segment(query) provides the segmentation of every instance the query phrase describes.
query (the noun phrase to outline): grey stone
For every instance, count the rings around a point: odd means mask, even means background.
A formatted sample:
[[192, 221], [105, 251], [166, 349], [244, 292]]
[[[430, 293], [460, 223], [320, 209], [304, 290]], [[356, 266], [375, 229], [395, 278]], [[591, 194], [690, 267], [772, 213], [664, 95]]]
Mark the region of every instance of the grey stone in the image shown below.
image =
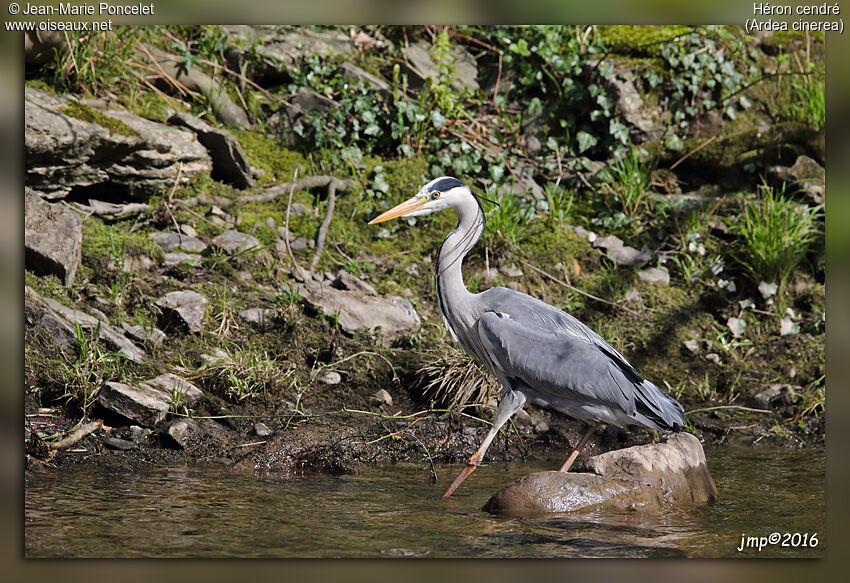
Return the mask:
[[524, 275], [523, 271], [514, 264], [512, 264], [505, 266], [500, 266], [498, 271], [504, 275], [504, 276], [513, 278], [520, 277]]
[[608, 236], [595, 238], [592, 242], [593, 247], [601, 249], [605, 251], [611, 251], [622, 248], [624, 245], [623, 241], [618, 237], [614, 235], [610, 235]]
[[[463, 90], [476, 91], [480, 88], [477, 80], [478, 70], [475, 60], [464, 47], [457, 45], [452, 45], [449, 54], [453, 70], [451, 77], [451, 86], [458, 91]], [[429, 52], [428, 46], [422, 41], [403, 48], [403, 54], [411, 71], [415, 74], [409, 77], [411, 86], [420, 87], [425, 79], [438, 77], [440, 73], [437, 66]]]
[[765, 177], [769, 184], [776, 187], [789, 186], [796, 190], [798, 188], [805, 192], [814, 203], [819, 204], [824, 203], [825, 183], [825, 170], [816, 160], [804, 155], [799, 155], [791, 167], [781, 166], [772, 166], [767, 168]]
[[389, 92], [391, 88], [388, 82], [383, 78], [368, 72], [350, 62], [346, 61], [341, 65], [342, 75], [348, 79], [361, 82], [368, 87], [374, 90], [382, 92]]
[[338, 289], [356, 291], [368, 295], [376, 296], [378, 295], [376, 291], [371, 285], [350, 273], [344, 270], [339, 270], [336, 275], [332, 285]]
[[160, 298], [154, 304], [161, 309], [166, 323], [174, 326], [181, 327], [192, 333], [197, 333], [202, 330], [208, 301], [202, 294], [189, 290], [171, 292]]
[[76, 324], [86, 332], [97, 330], [97, 342], [103, 342], [110, 350], [121, 353], [134, 362], [140, 363], [148, 360], [147, 355], [118, 329], [88, 314], [64, 305], [53, 299], [43, 297], [30, 287], [25, 287], [25, 317], [28, 326], [40, 326], [50, 335], [50, 339], [57, 348], [67, 355], [73, 354], [77, 346]]
[[684, 346], [689, 352], [693, 353], [697, 353], [699, 350], [699, 341], [691, 339], [683, 341]]
[[162, 422], [166, 417], [169, 407], [169, 403], [163, 392], [159, 390], [144, 384], [133, 386], [117, 382], [109, 382], [102, 386], [98, 394], [98, 403], [105, 408], [124, 417], [137, 424], [146, 427], [152, 427]]
[[197, 173], [209, 172], [211, 161], [206, 151], [191, 132], [166, 126], [137, 116], [125, 110], [109, 109], [97, 112], [122, 124], [130, 131], [118, 132], [94, 123], [71, 117], [65, 109], [73, 100], [68, 97], [51, 95], [30, 87], [25, 87], [25, 184], [50, 199], [62, 198], [75, 189], [97, 188], [100, 195], [112, 191], [118, 199], [130, 196], [142, 200], [172, 187], [181, 167], [181, 184], [185, 184]]
[[139, 445], [135, 442], [118, 438], [104, 437], [102, 440], [103, 445], [109, 449], [126, 451], [137, 450], [139, 449]]
[[315, 282], [312, 278], [296, 285], [302, 302], [312, 308], [330, 315], [338, 314], [338, 322], [343, 331], [351, 334], [359, 330], [368, 330], [380, 327], [381, 335], [388, 339], [413, 330], [419, 325], [418, 318], [413, 316], [408, 310], [390, 300], [353, 291], [341, 290]]
[[[602, 75], [602, 81], [609, 95], [613, 97], [616, 110], [629, 127], [631, 135], [639, 142], [656, 140], [662, 137], [665, 130], [669, 113], [663, 112], [660, 107], [647, 105], [641, 98], [641, 93], [638, 89], [634, 74], [631, 70], [621, 66], [615, 66], [615, 70], [609, 75]], [[597, 63], [589, 61], [587, 66], [595, 67]]]
[[267, 437], [271, 436], [273, 432], [270, 429], [265, 423], [259, 422], [254, 424], [254, 430], [255, 434], [259, 437]]
[[339, 384], [341, 381], [341, 375], [335, 371], [331, 371], [317, 378], [318, 381], [324, 384], [333, 385]]
[[661, 514], [671, 508], [710, 504], [717, 500], [718, 494], [707, 466], [703, 450], [697, 438], [687, 433], [679, 433], [668, 438], [666, 442], [632, 447], [591, 457], [583, 466], [587, 473], [550, 471], [530, 474], [510, 484], [492, 496], [483, 509], [493, 513], [521, 515], [600, 510], [605, 511], [638, 511]]
[[161, 390], [168, 398], [171, 403], [178, 403], [182, 405], [190, 406], [195, 404], [203, 398], [204, 394], [198, 387], [174, 374], [170, 373], [164, 373], [152, 379], [145, 381], [145, 385]]
[[384, 389], [379, 389], [374, 395], [374, 397], [386, 405], [391, 407], [393, 404], [393, 399], [389, 392]]
[[141, 441], [145, 439], [147, 431], [143, 428], [137, 425], [131, 425], [129, 428], [132, 436], [134, 440]]
[[197, 422], [192, 419], [186, 419], [182, 418], [170, 421], [159, 429], [160, 434], [166, 439], [166, 443], [178, 449], [187, 449], [196, 438], [201, 434]]
[[548, 432], [550, 428], [546, 422], [541, 420], [534, 425], [534, 431], [539, 434], [542, 434]]
[[404, 310], [414, 321], [417, 328], [421, 324], [421, 320], [419, 316], [411, 302], [405, 298], [394, 296], [389, 299], [394, 305]]
[[278, 312], [276, 310], [269, 308], [262, 308], [257, 307], [253, 308], [250, 308], [239, 311], [238, 315], [243, 322], [260, 327], [270, 326], [278, 316]]
[[234, 185], [237, 188], [243, 189], [253, 186], [254, 181], [248, 160], [238, 140], [228, 131], [210, 126], [205, 122], [192, 115], [185, 113], [174, 113], [169, 118], [169, 123], [186, 127], [193, 131], [202, 145], [206, 148], [212, 160], [212, 178]]
[[193, 265], [198, 265], [202, 258], [196, 254], [192, 254], [181, 252], [169, 252], [164, 255], [163, 261], [163, 265], [167, 267], [173, 267], [182, 263], [187, 263]]
[[235, 230], [227, 230], [218, 236], [211, 240], [211, 244], [215, 247], [230, 255], [241, 253], [254, 249], [258, 249], [263, 246], [255, 237]]
[[38, 274], [54, 274], [70, 289], [81, 261], [82, 229], [82, 219], [76, 213], [65, 207], [45, 202], [39, 195], [26, 188], [25, 195], [25, 261], [27, 266]]
[[188, 252], [197, 253], [202, 253], [207, 249], [207, 245], [202, 241], [192, 236], [184, 234], [179, 234], [172, 232], [154, 232], [149, 235], [150, 239], [167, 253], [177, 249], [181, 249]]
[[669, 285], [670, 279], [668, 270], [664, 267], [652, 267], [638, 272], [638, 277], [642, 280], [652, 284], [665, 286]]
[[155, 327], [148, 327], [140, 325], [129, 325], [122, 322], [122, 328], [126, 334], [128, 336], [135, 341], [154, 347], [159, 347], [166, 338], [166, 334], [162, 331]]
[[755, 395], [753, 398], [757, 405], [763, 408], [767, 408], [770, 403], [781, 395], [782, 385], [775, 384]]

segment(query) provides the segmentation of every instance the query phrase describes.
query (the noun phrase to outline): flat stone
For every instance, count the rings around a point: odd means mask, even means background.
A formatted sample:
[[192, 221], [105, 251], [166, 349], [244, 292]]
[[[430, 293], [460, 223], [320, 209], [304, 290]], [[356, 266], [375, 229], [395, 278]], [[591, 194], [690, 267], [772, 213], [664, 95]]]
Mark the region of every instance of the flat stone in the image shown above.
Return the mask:
[[276, 310], [269, 308], [262, 308], [256, 307], [242, 310], [237, 313], [243, 322], [260, 327], [270, 326], [278, 316], [278, 312]]
[[197, 422], [192, 419], [181, 418], [170, 421], [159, 429], [159, 433], [165, 438], [166, 443], [178, 449], [185, 449], [190, 446], [191, 442], [200, 435], [200, 431]]
[[139, 450], [139, 445], [135, 442], [118, 438], [104, 437], [102, 440], [103, 445], [109, 449], [125, 451]]
[[319, 382], [330, 385], [335, 385], [341, 383], [341, 375], [335, 371], [331, 371], [317, 378]]
[[102, 193], [114, 192], [116, 201], [129, 197], [144, 199], [173, 187], [180, 168], [180, 184], [187, 184], [193, 175], [209, 171], [212, 163], [206, 150], [191, 132], [142, 118], [122, 109], [96, 109], [91, 114], [92, 118], [101, 121], [85, 121], [71, 114], [74, 108], [83, 112], [93, 110], [70, 97], [53, 95], [25, 86], [24, 104], [25, 126], [25, 184], [51, 199], [62, 198], [74, 190], [96, 188]]
[[173, 232], [156, 232], [149, 235], [150, 239], [162, 248], [167, 253], [177, 249], [194, 253], [202, 253], [207, 249], [207, 245], [202, 241], [192, 236], [184, 234], [181, 235]]
[[642, 280], [655, 285], [660, 285], [664, 286], [669, 285], [670, 279], [668, 270], [664, 267], [652, 267], [638, 272], [638, 277]]
[[265, 423], [259, 422], [254, 424], [254, 430], [255, 434], [259, 437], [267, 437], [271, 436], [273, 432], [270, 429]]
[[211, 241], [213, 246], [230, 255], [242, 253], [255, 248], [259, 249], [263, 246], [255, 237], [235, 230], [226, 230]]
[[[476, 91], [480, 88], [477, 80], [478, 70], [475, 60], [462, 46], [452, 44], [449, 53], [452, 63], [451, 86], [458, 91], [463, 90]], [[402, 49], [405, 58], [414, 75], [410, 77], [411, 86], [422, 86], [424, 79], [439, 77], [440, 72], [430, 53], [427, 44], [423, 42], [418, 42]]]
[[513, 278], [522, 277], [524, 274], [522, 270], [518, 268], [515, 264], [511, 264], [506, 266], [500, 266], [498, 271], [504, 275], [504, 276]]
[[516, 515], [527, 515], [595, 510], [610, 511], [636, 511], [660, 513], [672, 507], [687, 507], [712, 503], [718, 498], [717, 491], [707, 467], [703, 450], [697, 438], [688, 433], [679, 433], [672, 436], [662, 443], [631, 447], [591, 457], [584, 465], [588, 473], [550, 471], [530, 474], [508, 485], [491, 497], [483, 509], [489, 512]]
[[163, 265], [167, 267], [173, 267], [182, 263], [186, 263], [195, 266], [199, 265], [201, 261], [201, 257], [199, 255], [175, 251], [164, 254]]
[[46, 202], [32, 190], [25, 188], [25, 264], [36, 273], [41, 275], [50, 274], [55, 275], [70, 289], [81, 261], [82, 229], [82, 218], [66, 207]]
[[164, 332], [155, 327], [149, 327], [138, 325], [129, 325], [122, 322], [122, 328], [128, 337], [134, 340], [148, 345], [154, 347], [160, 346], [167, 336]]
[[174, 326], [181, 327], [191, 333], [197, 333], [203, 330], [204, 319], [208, 301], [202, 294], [189, 290], [171, 292], [160, 298], [154, 304], [161, 309], [166, 323]]
[[196, 135], [199, 141], [207, 150], [212, 160], [213, 167], [211, 176], [215, 179], [231, 184], [240, 189], [248, 188], [253, 186], [254, 181], [248, 160], [238, 140], [229, 132], [219, 128], [215, 128], [194, 116], [186, 113], [174, 113], [168, 119], [169, 123], [186, 127], [192, 130]]
[[163, 391], [172, 402], [179, 401], [180, 405], [184, 405], [189, 406], [193, 405], [203, 398], [204, 394], [198, 387], [174, 374], [170, 373], [164, 373], [143, 383], [149, 386]]
[[134, 362], [140, 363], [148, 360], [147, 355], [118, 329], [104, 321], [78, 310], [68, 307], [53, 299], [43, 297], [28, 286], [25, 289], [25, 317], [28, 326], [40, 326], [49, 334], [52, 342], [59, 350], [67, 355], [73, 354], [76, 350], [77, 344], [76, 326], [79, 325], [86, 332], [97, 331], [97, 340], [113, 351], [121, 353]]
[[374, 397], [386, 405], [391, 407], [393, 404], [393, 399], [389, 392], [384, 389], [379, 389], [374, 395]]
[[152, 427], [160, 423], [166, 418], [169, 407], [167, 396], [160, 390], [144, 384], [133, 386], [117, 382], [109, 382], [102, 386], [98, 394], [98, 403], [106, 409], [118, 414], [141, 426]]
[[592, 242], [592, 246], [606, 251], [611, 251], [622, 248], [624, 244], [620, 238], [614, 235], [611, 235], [603, 237], [596, 237]]
[[336, 275], [332, 285], [337, 289], [354, 291], [369, 295], [377, 296], [378, 295], [376, 291], [371, 285], [350, 273], [344, 270], [339, 270]]
[[383, 78], [368, 72], [346, 60], [341, 66], [342, 76], [348, 79], [361, 82], [366, 86], [376, 91], [385, 92], [389, 92], [391, 88], [388, 82]]
[[[370, 330], [380, 327], [380, 334], [388, 339], [413, 330], [419, 326], [418, 316], [414, 317], [409, 311], [392, 300], [348, 290], [339, 290], [333, 287], [324, 285], [309, 278], [296, 286], [300, 294], [301, 302], [313, 309], [329, 315], [339, 314], [337, 320], [344, 332], [351, 333], [361, 330]], [[407, 301], [399, 297], [402, 302]]]

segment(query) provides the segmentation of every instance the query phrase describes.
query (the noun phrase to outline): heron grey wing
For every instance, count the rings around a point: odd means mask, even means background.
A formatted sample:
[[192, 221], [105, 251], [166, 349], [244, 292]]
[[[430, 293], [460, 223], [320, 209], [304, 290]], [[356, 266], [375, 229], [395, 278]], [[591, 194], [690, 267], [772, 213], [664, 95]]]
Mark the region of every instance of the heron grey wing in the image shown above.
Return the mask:
[[514, 321], [529, 328], [558, 335], [566, 335], [593, 344], [614, 359], [629, 377], [633, 376], [638, 383], [643, 380], [641, 376], [621, 353], [598, 334], [575, 317], [534, 297], [503, 287], [496, 287], [482, 292], [479, 296], [490, 310], [509, 314]]
[[512, 383], [525, 385], [551, 401], [565, 401], [603, 405], [622, 412], [630, 417], [635, 411], [634, 385], [611, 358], [594, 344], [570, 335], [550, 333], [515, 320], [508, 314], [488, 311], [477, 321], [477, 329], [493, 367]]

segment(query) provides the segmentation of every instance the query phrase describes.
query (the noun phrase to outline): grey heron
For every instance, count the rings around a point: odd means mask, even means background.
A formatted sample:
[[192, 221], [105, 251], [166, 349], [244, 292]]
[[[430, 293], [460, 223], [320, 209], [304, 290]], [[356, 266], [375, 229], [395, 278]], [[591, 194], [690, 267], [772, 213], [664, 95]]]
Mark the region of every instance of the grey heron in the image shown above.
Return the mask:
[[370, 225], [399, 217], [414, 217], [453, 208], [458, 218], [458, 225], [444, 240], [437, 257], [435, 279], [438, 304], [445, 325], [456, 343], [469, 354], [478, 359], [503, 384], [503, 392], [490, 429], [480, 447], [469, 459], [467, 464], [443, 495], [446, 499], [482, 461], [489, 446], [502, 426], [527, 403], [555, 410], [590, 424], [589, 428], [560, 469], [566, 473], [599, 424], [638, 425], [665, 432], [680, 430], [685, 424], [684, 411], [680, 403], [640, 376], [623, 355], [599, 335], [570, 314], [523, 293], [499, 286], [476, 294], [469, 292], [463, 282], [461, 266], [464, 258], [481, 237], [485, 228], [486, 216], [478, 198], [467, 185], [454, 177], [440, 177], [429, 182], [414, 196], [373, 219]]

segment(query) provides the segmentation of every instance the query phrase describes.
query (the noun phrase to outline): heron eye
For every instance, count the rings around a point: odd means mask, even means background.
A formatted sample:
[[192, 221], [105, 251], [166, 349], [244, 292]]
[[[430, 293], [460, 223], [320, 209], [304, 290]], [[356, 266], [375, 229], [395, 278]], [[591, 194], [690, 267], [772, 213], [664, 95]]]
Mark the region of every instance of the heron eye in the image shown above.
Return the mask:
[[433, 192], [431, 196], [433, 198], [431, 199], [435, 199], [439, 198], [439, 197], [441, 193], [439, 192]]

